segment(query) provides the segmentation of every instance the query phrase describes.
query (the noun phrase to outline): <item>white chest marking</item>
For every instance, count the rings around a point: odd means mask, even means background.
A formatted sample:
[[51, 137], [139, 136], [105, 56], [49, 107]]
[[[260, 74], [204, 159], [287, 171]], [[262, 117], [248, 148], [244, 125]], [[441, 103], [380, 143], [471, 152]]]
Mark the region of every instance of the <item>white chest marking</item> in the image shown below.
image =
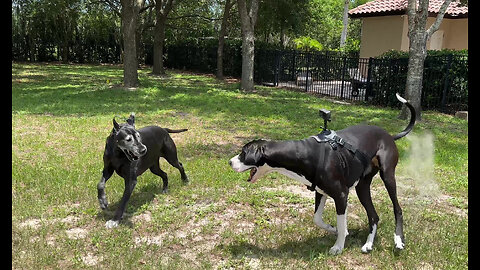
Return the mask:
[[357, 184], [358, 184], [360, 179], [356, 181], [355, 181], [353, 185], [349, 188], [349, 192], [352, 188], [355, 188]]
[[[284, 168], [272, 168], [272, 171], [275, 171], [288, 177], [292, 179], [296, 180], [305, 185], [310, 186], [308, 187], [312, 186], [312, 183], [303, 176], [300, 175], [294, 172], [288, 170]], [[316, 191], [324, 195], [328, 195], [325, 192], [318, 187], [316, 187]]]

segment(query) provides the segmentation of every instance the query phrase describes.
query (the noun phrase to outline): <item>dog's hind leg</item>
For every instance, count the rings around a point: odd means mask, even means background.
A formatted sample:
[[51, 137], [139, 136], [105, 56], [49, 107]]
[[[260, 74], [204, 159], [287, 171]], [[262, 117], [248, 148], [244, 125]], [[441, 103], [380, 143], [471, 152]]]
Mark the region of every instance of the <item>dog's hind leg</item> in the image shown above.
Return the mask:
[[396, 227], [394, 237], [394, 242], [397, 249], [404, 249], [403, 219], [402, 210], [398, 202], [396, 189], [395, 168], [397, 164], [398, 160], [398, 151], [393, 143], [393, 147], [385, 148], [390, 150], [379, 151], [378, 155], [379, 159], [380, 167], [380, 176], [384, 183], [390, 198], [392, 202], [396, 223]]
[[403, 219], [402, 210], [398, 202], [396, 188], [396, 183], [394, 169], [384, 172], [380, 171], [380, 175], [385, 185], [390, 198], [392, 202], [395, 217], [396, 225], [394, 237], [394, 241], [396, 249], [404, 249], [404, 244], [403, 223]]
[[170, 137], [165, 140], [165, 146], [167, 146], [163, 148], [163, 152], [162, 156], [166, 159], [169, 164], [178, 169], [181, 175], [181, 177], [184, 183], [188, 183], [190, 181], [189, 180], [184, 170], [182, 163], [178, 161], [177, 151], [176, 147], [172, 139]]
[[373, 244], [376, 233], [378, 223], [379, 219], [377, 212], [375, 210], [371, 197], [370, 187], [372, 180], [373, 176], [378, 172], [378, 169], [373, 169], [374, 171], [367, 175], [362, 179], [361, 178], [356, 188], [356, 192], [359, 199], [361, 203], [365, 209], [368, 217], [369, 225], [369, 234], [366, 242], [362, 247], [362, 252], [366, 253], [370, 252], [373, 248]]
[[101, 179], [97, 185], [98, 197], [99, 203], [102, 210], [105, 210], [108, 206], [108, 202], [105, 193], [105, 185], [107, 180], [112, 176], [114, 171], [111, 167], [107, 166], [105, 166], [102, 172], [102, 176]]
[[324, 223], [322, 216], [325, 205], [326, 200], [327, 196], [317, 192], [315, 192], [315, 206], [314, 223], [318, 226], [327, 231], [331, 233], [336, 233], [336, 228], [329, 224]]
[[163, 193], [167, 193], [168, 189], [168, 178], [167, 173], [164, 172], [160, 167], [159, 162], [155, 162], [157, 163], [150, 167], [150, 171], [156, 175], [160, 176], [162, 178], [163, 182], [162, 194]]
[[330, 255], [337, 255], [341, 253], [344, 247], [345, 239], [348, 234], [347, 225], [347, 214], [346, 212], [347, 208], [348, 194], [348, 190], [340, 192], [341, 193], [334, 199], [336, 208], [337, 216], [337, 238], [335, 243], [329, 251]]

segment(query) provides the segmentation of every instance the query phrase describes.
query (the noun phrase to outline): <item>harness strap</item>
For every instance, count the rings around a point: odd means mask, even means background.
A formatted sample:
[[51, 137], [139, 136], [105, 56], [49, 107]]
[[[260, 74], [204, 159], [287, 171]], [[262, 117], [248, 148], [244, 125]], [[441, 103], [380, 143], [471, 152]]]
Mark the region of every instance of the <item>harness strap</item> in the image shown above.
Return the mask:
[[[327, 142], [332, 148], [336, 154], [342, 167], [345, 169], [346, 168], [346, 164], [339, 152], [336, 151], [339, 145], [354, 154], [354, 155], [361, 163], [365, 169], [370, 165], [370, 161], [367, 155], [360, 151], [355, 147], [346, 141], [342, 138], [336, 135], [335, 131], [328, 130], [327, 132], [323, 132], [315, 136], [310, 136], [313, 138], [321, 145], [320, 153], [319, 162], [325, 168], [325, 155]], [[311, 191], [315, 191], [317, 184], [312, 182], [312, 186], [307, 186], [307, 189]]]
[[[324, 167], [325, 159], [326, 145], [322, 143], [321, 146], [319, 160], [322, 165], [322, 167]], [[307, 186], [307, 189], [311, 191], [315, 191], [317, 185], [313, 181], [311, 186]]]
[[344, 147], [351, 152], [359, 159], [362, 164], [364, 168], [367, 168], [370, 162], [369, 161], [367, 156], [362, 152], [357, 149], [352, 145], [344, 140], [343, 138], [339, 137], [336, 135], [334, 135], [334, 138], [335, 142]]

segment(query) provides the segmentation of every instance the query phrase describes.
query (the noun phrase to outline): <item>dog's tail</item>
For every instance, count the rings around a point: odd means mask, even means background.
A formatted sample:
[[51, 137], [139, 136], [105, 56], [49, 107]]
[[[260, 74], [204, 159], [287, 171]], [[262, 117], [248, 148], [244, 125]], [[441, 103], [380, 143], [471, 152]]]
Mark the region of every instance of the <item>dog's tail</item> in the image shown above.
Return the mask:
[[183, 129], [175, 130], [167, 128], [163, 128], [169, 133], [179, 133], [187, 131], [189, 129]]
[[407, 100], [403, 98], [397, 93], [396, 92], [396, 96], [399, 101], [403, 103], [409, 108], [411, 117], [408, 126], [401, 132], [393, 136], [394, 140], [400, 139], [401, 138], [405, 136], [412, 130], [416, 120], [416, 113], [414, 108]]

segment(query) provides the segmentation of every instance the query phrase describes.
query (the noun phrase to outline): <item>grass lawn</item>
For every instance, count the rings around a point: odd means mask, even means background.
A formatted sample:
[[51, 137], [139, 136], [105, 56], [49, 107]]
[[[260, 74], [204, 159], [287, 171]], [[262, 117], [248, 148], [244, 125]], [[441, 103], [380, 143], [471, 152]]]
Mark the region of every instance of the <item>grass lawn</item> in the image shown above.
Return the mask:
[[[397, 173], [398, 193], [404, 216], [406, 247], [402, 252], [394, 252], [394, 220], [392, 204], [381, 180], [377, 175], [372, 184], [372, 195], [380, 220], [373, 250], [370, 254], [362, 254], [360, 249], [369, 234], [366, 214], [353, 190], [349, 195], [348, 232], [344, 252], [338, 256], [329, 256], [328, 251], [337, 238], [313, 224], [314, 194], [297, 182], [276, 173], [271, 174], [253, 184], [246, 182], [248, 173], [235, 173], [227, 164], [228, 160], [239, 152], [243, 144], [255, 138], [278, 140], [287, 139], [302, 139], [318, 133], [323, 121], [317, 114], [322, 107], [332, 111], [331, 129], [338, 130], [350, 125], [363, 123], [379, 125], [394, 135], [405, 128], [408, 121], [397, 119], [398, 110], [360, 105], [341, 104], [302, 93], [273, 88], [259, 87], [251, 93], [238, 90], [239, 83], [218, 81], [210, 76], [170, 71], [163, 77], [151, 76], [151, 68], [139, 70], [140, 88], [134, 91], [120, 88], [123, 72], [120, 66], [40, 64], [12, 63], [12, 269], [92, 268], [121, 269], [295, 269], [460, 269], [468, 267], [468, 130], [466, 121], [435, 112], [424, 112], [423, 119], [407, 137], [397, 141], [400, 157]], [[161, 194], [161, 179], [148, 171], [141, 176], [127, 207], [126, 217], [116, 229], [105, 229], [105, 222], [112, 217], [123, 191], [123, 179], [116, 174], [107, 182], [106, 191], [110, 205], [104, 213], [98, 205], [96, 188], [103, 166], [102, 156], [106, 138], [112, 129], [112, 118], [126, 119], [130, 112], [136, 112], [136, 128], [151, 125], [173, 128], [189, 128], [187, 132], [171, 135], [177, 146], [179, 157], [192, 183], [183, 186], [179, 172], [162, 159], [161, 167], [169, 176], [169, 194]], [[335, 210], [333, 200], [328, 198], [323, 220], [335, 225]]]

